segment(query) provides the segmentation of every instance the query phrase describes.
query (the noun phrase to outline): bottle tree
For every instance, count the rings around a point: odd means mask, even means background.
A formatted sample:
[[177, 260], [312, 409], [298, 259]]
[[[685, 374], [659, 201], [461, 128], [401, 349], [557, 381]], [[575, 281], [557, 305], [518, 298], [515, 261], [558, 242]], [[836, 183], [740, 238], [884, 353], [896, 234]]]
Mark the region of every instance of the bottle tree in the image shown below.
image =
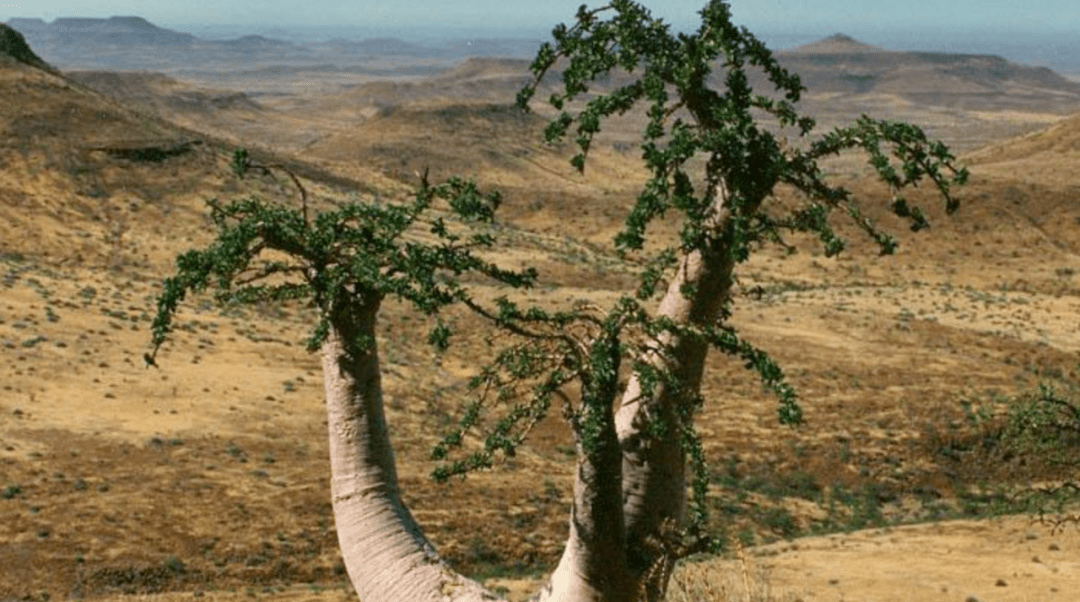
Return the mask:
[[[331, 444], [334, 510], [346, 568], [362, 600], [489, 600], [497, 597], [451, 569], [439, 557], [399, 499], [388, 427], [383, 416], [374, 325], [382, 298], [397, 295], [433, 317], [448, 304], [463, 304], [512, 337], [489, 365], [479, 367], [458, 425], [434, 451], [436, 479], [484, 468], [512, 454], [556, 402], [573, 430], [578, 455], [567, 543], [560, 563], [534, 599], [565, 602], [660, 600], [677, 558], [715, 547], [705, 525], [708, 470], [692, 417], [703, 402], [699, 389], [709, 348], [740, 358], [778, 397], [780, 422], [797, 425], [802, 417], [795, 395], [774, 360], [738, 335], [730, 323], [731, 295], [738, 266], [766, 244], [786, 245], [785, 234], [814, 233], [830, 257], [844, 251], [845, 241], [832, 226], [838, 219], [852, 219], [884, 254], [895, 252], [897, 242], [863, 215], [860, 203], [847, 188], [829, 182], [817, 162], [846, 150], [861, 149], [892, 194], [888, 205], [916, 231], [928, 227], [923, 212], [902, 197], [903, 188], [926, 180], [940, 191], [949, 214], [959, 207], [950, 189], [967, 178], [946, 147], [911, 125], [861, 117], [850, 125], [815, 137], [813, 121], [796, 110], [803, 87], [747, 29], [733, 25], [727, 2], [708, 1], [695, 32], [677, 33], [634, 1], [615, 0], [599, 9], [580, 8], [573, 26], [558, 26], [531, 66], [536, 79], [518, 95], [524, 108], [553, 67], [562, 69], [562, 85], [548, 100], [559, 114], [546, 130], [549, 141], [571, 135], [578, 149], [571, 164], [584, 171], [593, 139], [608, 118], [640, 107], [649, 116], [639, 149], [649, 176], [614, 243], [619, 252], [643, 266], [638, 284], [607, 308], [581, 304], [555, 311], [523, 306], [505, 297], [488, 306], [476, 301], [455, 277], [469, 270], [517, 287], [532, 284], [535, 272], [512, 272], [478, 258], [471, 249], [493, 243], [488, 234], [467, 234], [442, 219], [422, 218], [438, 198], [464, 220], [491, 221], [495, 199], [458, 180], [434, 188], [423, 181], [413, 205], [381, 208], [356, 203], [308, 219], [306, 209], [287, 209], [250, 200], [212, 208], [221, 232], [212, 247], [181, 256], [177, 275], [166, 282], [155, 324], [155, 345], [163, 341], [178, 303], [188, 291], [214, 286], [223, 301], [256, 302], [303, 298], [313, 301], [320, 316], [309, 345], [322, 351]], [[647, 226], [660, 219], [678, 221], [678, 236], [672, 241], [647, 240]], [[624, 71], [626, 84], [604, 94], [590, 93], [589, 86], [617, 70]], [[403, 235], [418, 224], [426, 223], [436, 242], [423, 243]], [[430, 339], [439, 347], [448, 343], [449, 330], [436, 319]], [[770, 88], [764, 95], [751, 88], [750, 70], [763, 72]], [[469, 454], [461, 450], [466, 437], [481, 431], [482, 444]], [[798, 204], [776, 201], [781, 188], [798, 195]], [[783, 144], [778, 132], [787, 129], [800, 141]]]
[[[701, 400], [699, 392], [705, 359], [710, 345], [740, 356], [778, 393], [780, 422], [796, 425], [802, 417], [793, 393], [770, 358], [739, 339], [728, 319], [736, 268], [766, 243], [786, 245], [784, 234], [795, 232], [815, 233], [828, 257], [844, 251], [845, 241], [833, 228], [834, 219], [851, 219], [886, 255], [895, 252], [898, 243], [863, 214], [859, 201], [844, 187], [829, 182], [817, 162], [850, 149], [861, 149], [890, 191], [889, 207], [917, 232], [929, 226], [923, 212], [904, 198], [901, 190], [926, 179], [940, 191], [950, 215], [960, 206], [950, 189], [965, 182], [967, 174], [942, 143], [929, 140], [917, 126], [865, 117], [821, 136], [814, 136], [815, 121], [795, 109], [804, 88], [749, 31], [732, 23], [729, 4], [714, 0], [704, 6], [697, 31], [676, 34], [641, 5], [627, 0], [615, 0], [599, 9], [580, 8], [573, 26], [558, 26], [533, 63], [534, 82], [519, 93], [518, 103], [526, 107], [547, 72], [558, 65], [563, 82], [547, 101], [559, 113], [546, 130], [549, 141], [571, 136], [578, 150], [570, 162], [584, 171], [592, 141], [608, 118], [639, 107], [649, 116], [639, 149], [649, 176], [614, 243], [621, 254], [643, 256], [648, 267], [635, 297], [640, 304], [659, 292], [659, 303], [652, 315], [651, 345], [634, 357], [634, 373], [616, 406], [615, 429], [621, 451], [622, 511], [627, 572], [634, 589], [655, 600], [662, 591], [676, 554], [656, 551], [655, 539], [670, 525], [685, 525], [698, 536], [704, 524], [705, 471], [691, 420]], [[646, 254], [646, 228], [657, 219], [676, 219], [681, 223], [677, 242]], [[629, 74], [628, 83], [604, 94], [590, 93], [589, 87], [617, 70]], [[691, 489], [695, 501], [687, 517], [687, 454], [698, 475]], [[797, 206], [777, 202], [777, 188], [787, 188], [802, 200]], [[771, 89], [762, 94], [751, 87], [751, 72], [761, 72]], [[799, 142], [790, 146], [778, 136], [781, 131], [792, 132]], [[665, 290], [656, 291], [659, 273], [669, 282]]]
[[451, 330], [437, 318], [445, 306], [472, 300], [458, 277], [469, 272], [512, 287], [530, 287], [536, 272], [504, 270], [477, 255], [494, 243], [482, 226], [493, 221], [498, 194], [481, 194], [473, 183], [455, 179], [433, 186], [423, 177], [412, 201], [404, 204], [345, 203], [336, 209], [310, 215], [306, 191], [300, 180], [281, 166], [256, 164], [243, 149], [234, 155], [235, 173], [285, 171], [300, 192], [301, 202], [276, 203], [253, 197], [227, 203], [210, 202], [211, 216], [218, 229], [216, 238], [207, 248], [189, 251], [177, 258], [177, 273], [164, 281], [152, 329], [152, 351], [144, 357], [148, 365], [156, 365], [159, 348], [166, 340], [180, 304], [191, 293], [213, 288], [216, 301], [223, 305], [306, 301], [318, 311], [307, 349], [321, 353], [328, 419], [332, 499], [339, 543], [355, 588], [364, 600], [429, 600], [434, 592], [451, 589], [464, 599], [490, 599], [479, 584], [454, 574], [436, 554], [401, 499], [389, 429], [384, 414], [376, 329], [380, 304], [389, 297], [405, 301], [417, 311], [434, 319], [428, 338], [435, 349], [446, 349]]

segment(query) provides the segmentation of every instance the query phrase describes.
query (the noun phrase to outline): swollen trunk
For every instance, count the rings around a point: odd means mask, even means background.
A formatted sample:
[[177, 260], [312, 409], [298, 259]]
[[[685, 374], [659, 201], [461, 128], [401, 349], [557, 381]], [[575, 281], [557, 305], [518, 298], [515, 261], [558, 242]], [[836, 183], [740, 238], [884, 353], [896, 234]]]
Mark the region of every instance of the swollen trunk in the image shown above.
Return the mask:
[[478, 584], [452, 571], [440, 559], [400, 499], [394, 458], [384, 414], [375, 333], [376, 303], [358, 303], [334, 309], [330, 333], [321, 347], [328, 416], [333, 508], [341, 551], [352, 582], [362, 602], [482, 601], [499, 599]]
[[568, 540], [559, 564], [546, 585], [534, 599], [535, 602], [630, 602], [636, 599], [635, 582], [629, 578], [621, 500], [621, 454], [614, 427], [609, 396], [604, 412], [603, 429], [593, 449], [587, 449], [578, 441], [578, 458]]
[[[666, 353], [644, 358], [661, 370], [671, 372], [681, 387], [677, 391], [660, 384], [647, 396], [636, 373], [629, 382], [616, 416], [616, 425], [623, 456], [623, 483], [624, 511], [630, 567], [636, 579], [644, 580], [648, 574], [667, 575], [669, 566], [657, 567], [656, 562], [670, 563], [670, 559], [658, 558], [656, 548], [647, 544], [650, 538], [659, 534], [666, 521], [681, 526], [685, 517], [686, 495], [685, 455], [680, 440], [680, 406], [699, 393], [708, 346], [704, 342], [667, 334], [658, 341]], [[718, 236], [700, 250], [695, 250], [683, 256], [677, 273], [660, 304], [658, 314], [680, 325], [699, 326], [715, 323], [730, 293], [734, 263], [728, 252], [727, 236]], [[664, 590], [665, 583], [642, 583], [652, 598]], [[653, 436], [648, 427], [658, 422], [663, 426], [660, 437]], [[718, 229], [724, 229], [725, 212], [719, 211]], [[717, 204], [722, 203], [722, 197], [718, 195]]]

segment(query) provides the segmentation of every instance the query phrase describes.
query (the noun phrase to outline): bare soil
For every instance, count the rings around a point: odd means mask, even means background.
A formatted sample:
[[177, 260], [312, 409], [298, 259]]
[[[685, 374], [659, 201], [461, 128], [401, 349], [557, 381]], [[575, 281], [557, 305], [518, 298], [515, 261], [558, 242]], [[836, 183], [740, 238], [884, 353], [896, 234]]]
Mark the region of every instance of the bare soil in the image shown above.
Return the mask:
[[[190, 299], [155, 370], [144, 365], [156, 295], [175, 254], [209, 239], [201, 199], [256, 194], [296, 202], [289, 188], [261, 180], [236, 181], [228, 174], [228, 149], [212, 141], [248, 137], [269, 148], [288, 146], [309, 170], [315, 207], [350, 194], [398, 201], [424, 165], [450, 165], [507, 190], [503, 231], [506, 260], [538, 264], [545, 283], [528, 297], [543, 304], [609, 299], [626, 287], [634, 269], [605, 250], [642, 175], [624, 144], [633, 134], [633, 115], [597, 148], [597, 166], [581, 177], [565, 166], [565, 152], [538, 143], [539, 120], [510, 113], [501, 105], [433, 94], [413, 104], [337, 122], [348, 101], [338, 97], [294, 99], [308, 115], [285, 111], [256, 128], [224, 131], [236, 106], [177, 128], [71, 83], [15, 67], [0, 69], [0, 102], [14, 106], [0, 131], [0, 522], [0, 600], [92, 599], [111, 600], [352, 600], [338, 553], [330, 509], [320, 369], [303, 344], [313, 317], [308, 307], [217, 308], [209, 297]], [[1026, 515], [985, 518], [1010, 495], [1036, 484], [1077, 479], [1076, 471], [1033, 458], [1005, 457], [983, 441], [961, 402], [1001, 414], [1010, 400], [1047, 381], [1066, 391], [1080, 383], [1080, 187], [1076, 120], [1015, 108], [973, 111], [881, 98], [848, 97], [832, 106], [927, 122], [965, 150], [974, 176], [959, 214], [947, 218], [932, 195], [921, 196], [934, 228], [914, 235], [886, 214], [886, 193], [862, 179], [860, 164], [842, 159], [831, 168], [861, 194], [902, 242], [897, 255], [879, 258], [855, 232], [848, 252], [828, 260], [804, 240], [795, 256], [767, 250], [741, 268], [734, 321], [744, 336], [776, 356], [800, 394], [808, 422], [795, 430], [777, 424], [774, 402], [740, 363], [713, 356], [707, 371], [700, 425], [714, 473], [713, 515], [717, 528], [748, 547], [745, 560], [730, 556], [687, 567], [683, 582], [699, 569], [731, 591], [770, 584], [778, 600], [1069, 600], [1080, 587], [1080, 539], [1072, 525], [1060, 533]], [[402, 306], [387, 306], [380, 330], [388, 408], [406, 499], [440, 551], [462, 569], [518, 596], [557, 561], [566, 527], [572, 453], [565, 427], [553, 417], [536, 432], [531, 447], [505, 466], [441, 486], [430, 480], [430, 448], [453, 420], [475, 360], [490, 353], [481, 323], [466, 315], [452, 316], [459, 333], [448, 355], [437, 359], [423, 343], [426, 325]], [[202, 128], [215, 136], [188, 153], [147, 163], [93, 149], [185, 139]], [[303, 119], [321, 141], [296, 146], [293, 128]]]

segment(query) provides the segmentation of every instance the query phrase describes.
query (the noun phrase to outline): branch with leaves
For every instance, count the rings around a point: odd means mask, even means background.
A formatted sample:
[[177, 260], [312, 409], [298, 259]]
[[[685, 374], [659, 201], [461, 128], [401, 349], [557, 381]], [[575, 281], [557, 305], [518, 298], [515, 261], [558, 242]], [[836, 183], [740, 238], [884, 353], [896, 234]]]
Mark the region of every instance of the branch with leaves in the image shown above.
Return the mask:
[[[425, 315], [437, 317], [428, 339], [440, 350], [449, 344], [450, 329], [437, 318], [440, 309], [471, 298], [458, 277], [467, 272], [477, 273], [513, 287], [530, 287], [536, 278], [535, 270], [508, 271], [473, 252], [491, 247], [495, 240], [483, 228], [467, 233], [467, 228], [451, 227], [448, 217], [464, 224], [491, 224], [500, 196], [480, 193], [473, 182], [457, 179], [433, 186], [424, 175], [411, 203], [380, 205], [353, 202], [309, 218], [307, 205], [297, 208], [250, 198], [225, 203], [209, 200], [210, 215], [219, 232], [215, 240], [205, 249], [188, 251], [177, 259], [177, 274], [165, 280], [152, 327], [152, 351], [144, 356], [150, 366], [172, 328], [172, 320], [185, 296], [213, 287], [216, 301], [221, 305], [306, 300], [322, 310], [307, 344], [310, 351], [319, 347], [328, 332], [329, 304], [342, 296], [395, 296], [408, 302]], [[251, 170], [246, 153], [238, 150], [234, 164]], [[444, 202], [446, 216], [428, 217], [437, 201]]]
[[[770, 355], [742, 340], [729, 322], [735, 267], [769, 242], [794, 252], [783, 235], [798, 232], [816, 235], [828, 257], [842, 253], [847, 243], [834, 226], [834, 213], [852, 221], [886, 254], [895, 252], [898, 243], [864, 214], [863, 205], [847, 188], [829, 181], [818, 162], [849, 150], [860, 150], [892, 196], [888, 207], [915, 231], [929, 227], [925, 212], [902, 196], [904, 190], [928, 181], [942, 196], [948, 215], [960, 206], [952, 190], [966, 181], [968, 173], [942, 143], [931, 140], [917, 126], [862, 117], [850, 125], [817, 136], [815, 119], [802, 115], [796, 107], [805, 89], [798, 77], [784, 69], [764, 44], [745, 28], [734, 25], [728, 2], [712, 0], [701, 10], [701, 24], [695, 31], [679, 33], [632, 0], [614, 0], [599, 8], [580, 7], [574, 24], [555, 27], [552, 42], [543, 44], [532, 65], [533, 79], [518, 95], [518, 104], [526, 110], [545, 76], [558, 66], [562, 84], [546, 101], [558, 112], [545, 131], [548, 142], [570, 137], [578, 149], [569, 162], [583, 173], [597, 136], [608, 119], [638, 109], [647, 117], [640, 146], [642, 163], [650, 174], [614, 241], [617, 251], [645, 265], [635, 298], [641, 303], [663, 292], [660, 283], [669, 282], [662, 306], [692, 308], [639, 321], [651, 345], [627, 347], [643, 399], [654, 405], [675, 404], [679, 428], [654, 437], [682, 447], [695, 474], [693, 512], [703, 512], [708, 472], [691, 419], [700, 397], [698, 382], [679, 383], [670, 366], [697, 361], [710, 347], [741, 359], [778, 398], [780, 421], [795, 425], [803, 419], [793, 390]], [[678, 219], [679, 239], [646, 247], [647, 229], [655, 220]], [[705, 265], [708, 282], [678, 280], [695, 276], [683, 269], [690, 265]], [[758, 93], [751, 83], [753, 73], [762, 73], [770, 90]], [[619, 87], [600, 91], [597, 83], [618, 72]], [[781, 191], [795, 192], [798, 202], [780, 202]], [[799, 143], [791, 144], [780, 134], [793, 132]], [[703, 525], [702, 514], [693, 514], [691, 523]], [[695, 358], [675, 357], [671, 353], [695, 353]]]

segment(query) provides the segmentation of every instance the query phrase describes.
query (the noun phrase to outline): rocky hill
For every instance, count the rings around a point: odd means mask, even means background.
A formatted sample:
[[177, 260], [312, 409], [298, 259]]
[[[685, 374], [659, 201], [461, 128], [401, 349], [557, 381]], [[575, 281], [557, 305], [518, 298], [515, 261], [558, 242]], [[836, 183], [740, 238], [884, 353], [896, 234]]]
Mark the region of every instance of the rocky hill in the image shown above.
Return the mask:
[[15, 60], [25, 64], [52, 72], [53, 68], [34, 53], [27, 44], [23, 35], [18, 31], [0, 22], [0, 56]]
[[226, 110], [258, 112], [264, 109], [245, 93], [228, 90], [205, 89], [190, 85], [163, 74], [151, 72], [95, 71], [72, 71], [67, 73], [68, 77], [107, 96], [131, 103], [135, 107], [160, 114], [168, 118], [190, 114], [211, 114]]
[[[98, 241], [110, 237], [116, 238], [115, 258], [144, 256], [142, 237], [128, 232], [133, 221], [144, 220], [164, 226], [165, 216], [172, 214], [183, 223], [202, 211], [200, 196], [205, 189], [220, 186], [219, 151], [201, 143], [203, 137], [167, 123], [146, 113], [139, 113], [58, 74], [13, 61], [7, 64], [0, 62], [0, 117], [0, 253], [30, 254], [45, 261], [80, 264], [108, 262]], [[173, 177], [180, 169], [188, 174], [182, 181]]]
[[[114, 263], [136, 266], [163, 260], [167, 266], [175, 249], [151, 239], [181, 242], [164, 234], [173, 228], [201, 228], [205, 223], [205, 198], [237, 194], [241, 187], [227, 168], [234, 146], [209, 133], [197, 133], [161, 118], [153, 104], [162, 98], [146, 91], [168, 86], [171, 79], [147, 74], [144, 79], [92, 75], [83, 78], [90, 85], [124, 87], [136, 97], [144, 91], [143, 101], [110, 97], [57, 72], [4, 56], [0, 57], [0, 204], [0, 254], [28, 255], [47, 263], [108, 265]], [[205, 95], [183, 88], [171, 99], [175, 106], [185, 105], [189, 112], [210, 111], [232, 105], [236, 111], [247, 110], [246, 98]], [[298, 174], [336, 188], [355, 186], [298, 162], [288, 162]]]
[[[970, 155], [971, 160], [987, 163], [1006, 161], [1018, 161], [1025, 160], [1046, 163], [1056, 163], [1058, 167], [1065, 169], [1070, 159], [1075, 160], [1080, 153], [1080, 114], [1062, 120], [1047, 128], [1030, 134], [982, 149]], [[1075, 172], [1074, 168], [1068, 171]]]

